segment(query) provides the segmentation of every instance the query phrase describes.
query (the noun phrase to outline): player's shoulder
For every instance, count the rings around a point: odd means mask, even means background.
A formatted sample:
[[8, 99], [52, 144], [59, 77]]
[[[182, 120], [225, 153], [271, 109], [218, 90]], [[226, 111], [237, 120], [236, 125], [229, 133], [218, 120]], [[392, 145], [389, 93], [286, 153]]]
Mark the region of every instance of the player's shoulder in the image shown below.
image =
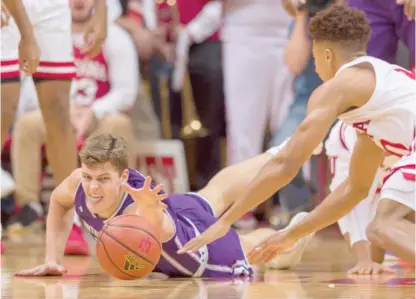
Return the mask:
[[74, 194], [75, 194], [78, 188], [80, 183], [81, 183], [82, 173], [80, 168], [77, 168], [67, 177], [66, 182], [66, 186], [69, 193]]

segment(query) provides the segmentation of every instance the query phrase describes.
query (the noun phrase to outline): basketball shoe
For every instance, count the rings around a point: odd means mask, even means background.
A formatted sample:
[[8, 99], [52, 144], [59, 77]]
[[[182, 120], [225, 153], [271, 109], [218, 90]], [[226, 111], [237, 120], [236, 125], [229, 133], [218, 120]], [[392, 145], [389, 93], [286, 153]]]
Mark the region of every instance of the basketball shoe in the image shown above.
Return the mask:
[[[298, 240], [295, 245], [284, 252], [276, 256], [272, 261], [267, 264], [267, 267], [273, 269], [289, 269], [297, 265], [301, 261], [303, 252], [309, 243], [312, 239], [315, 233], [306, 236]], [[295, 225], [303, 219], [303, 218], [309, 214], [306, 212], [302, 212], [295, 215], [291, 220], [288, 226], [283, 230], [286, 230]]]
[[65, 255], [81, 255], [88, 256], [89, 254], [89, 249], [87, 241], [84, 236], [81, 227], [75, 224], [73, 224], [72, 229], [67, 242], [66, 244], [65, 251], [64, 250]]

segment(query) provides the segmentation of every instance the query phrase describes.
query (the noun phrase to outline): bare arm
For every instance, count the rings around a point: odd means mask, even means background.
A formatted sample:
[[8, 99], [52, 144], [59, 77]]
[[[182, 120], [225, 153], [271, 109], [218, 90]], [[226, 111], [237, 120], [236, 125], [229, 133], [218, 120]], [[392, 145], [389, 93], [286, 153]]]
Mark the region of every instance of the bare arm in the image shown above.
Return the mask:
[[64, 255], [64, 249], [72, 226], [74, 213], [74, 203], [76, 190], [80, 181], [80, 177], [78, 172], [76, 169], [72, 174], [59, 185], [55, 189], [52, 194], [50, 199], [50, 203], [47, 220], [46, 233], [46, 252], [45, 263], [61, 263]]
[[[277, 155], [272, 158], [260, 171], [250, 185], [246, 194], [243, 198], [235, 203], [220, 219], [229, 226], [247, 211], [263, 202], [278, 190], [290, 182], [307, 159], [309, 159], [313, 152], [320, 144], [342, 108], [336, 103], [339, 91], [331, 86], [324, 85], [315, 90], [311, 97], [311, 106], [308, 115], [295, 132], [293, 136]], [[335, 105], [328, 105], [326, 99], [333, 99]]]
[[295, 238], [299, 238], [308, 234], [319, 230], [333, 223], [345, 215], [359, 202], [367, 196], [374, 179], [375, 175], [385, 156], [384, 151], [380, 148], [367, 136], [363, 135], [359, 135], [352, 155], [349, 173], [349, 177], [338, 187], [316, 208], [300, 223], [291, 229], [289, 234]]
[[168, 197], [168, 195], [162, 191], [163, 185], [159, 185], [153, 188], [151, 186], [151, 178], [147, 176], [144, 184], [139, 188], [132, 187], [128, 183], [124, 183], [120, 186], [124, 191], [129, 193], [134, 201], [134, 203], [127, 208], [124, 213], [138, 215], [146, 219], [157, 231], [162, 242], [163, 242], [171, 238], [174, 233], [174, 225], [171, 219], [163, 212], [166, 206], [162, 201]]
[[308, 19], [308, 13], [304, 11], [296, 13], [294, 26], [287, 44], [285, 48], [284, 58], [287, 65], [289, 69], [294, 75], [298, 75], [303, 72], [303, 71], [307, 65], [312, 54], [312, 40], [307, 36], [309, 35], [307, 27]]
[[140, 208], [137, 204], [132, 204], [126, 209], [124, 213], [127, 214], [137, 215], [144, 218], [156, 228], [159, 228], [159, 232], [162, 243], [165, 242], [171, 238], [175, 232], [174, 225], [171, 218], [164, 212], [164, 207], [160, 207], [154, 208], [144, 207]]
[[372, 70], [357, 68], [351, 68], [344, 71], [334, 78], [316, 89], [311, 96], [308, 105], [307, 117], [300, 125], [285, 147], [262, 168], [250, 185], [244, 197], [233, 205], [220, 219], [222, 224], [229, 226], [250, 209], [260, 204], [281, 188], [290, 182], [297, 173], [302, 165], [309, 159], [313, 152], [323, 140], [327, 132], [338, 116], [352, 107], [359, 107], [366, 103], [371, 96], [375, 83], [374, 75]]

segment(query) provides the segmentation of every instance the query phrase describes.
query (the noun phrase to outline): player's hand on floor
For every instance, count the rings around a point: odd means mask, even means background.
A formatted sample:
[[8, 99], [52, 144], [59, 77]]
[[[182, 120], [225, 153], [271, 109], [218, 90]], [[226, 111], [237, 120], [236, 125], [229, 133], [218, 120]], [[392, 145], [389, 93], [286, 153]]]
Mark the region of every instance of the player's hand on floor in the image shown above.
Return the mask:
[[375, 262], [371, 261], [359, 261], [354, 267], [347, 272], [347, 274], [352, 275], [376, 275], [385, 273], [386, 274], [392, 274], [396, 273], [394, 270]]
[[23, 270], [17, 273], [16, 272], [16, 276], [28, 277], [33, 276], [61, 276], [67, 272], [67, 271], [64, 266], [60, 265], [56, 263], [46, 263], [48, 264], [39, 265], [35, 267], [29, 269]]
[[162, 184], [157, 185], [154, 189], [151, 188], [151, 184], [152, 180], [150, 176], [147, 176], [145, 180], [144, 184], [142, 188], [135, 188], [131, 186], [127, 183], [121, 183], [121, 189], [130, 194], [132, 198], [136, 203], [140, 210], [140, 207], [153, 208], [166, 208], [166, 205], [161, 202], [169, 196], [165, 193], [159, 193], [164, 188]]
[[228, 233], [230, 226], [219, 220], [211, 226], [204, 232], [201, 235], [196, 237], [185, 244], [177, 253], [182, 254], [188, 252], [197, 252], [201, 248], [206, 245], [222, 237]]
[[288, 232], [283, 230], [284, 231], [279, 231], [264, 241], [251, 252], [248, 254], [248, 259], [251, 264], [264, 264], [269, 262], [277, 255], [292, 247], [297, 243], [297, 239], [292, 238]]

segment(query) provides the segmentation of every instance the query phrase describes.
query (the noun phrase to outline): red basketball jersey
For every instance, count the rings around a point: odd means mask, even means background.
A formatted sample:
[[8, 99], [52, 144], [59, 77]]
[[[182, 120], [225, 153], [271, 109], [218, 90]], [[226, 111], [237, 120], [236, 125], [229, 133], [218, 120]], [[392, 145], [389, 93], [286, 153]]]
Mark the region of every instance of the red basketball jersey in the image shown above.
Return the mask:
[[102, 50], [100, 52], [97, 56], [91, 59], [86, 55], [81, 52], [81, 46], [74, 41], [74, 46], [73, 46], [75, 62], [77, 69], [76, 77], [73, 83], [72, 96], [72, 101], [77, 104], [90, 106], [95, 100], [98, 100], [109, 92], [110, 88], [111, 88], [109, 79], [108, 64]]

